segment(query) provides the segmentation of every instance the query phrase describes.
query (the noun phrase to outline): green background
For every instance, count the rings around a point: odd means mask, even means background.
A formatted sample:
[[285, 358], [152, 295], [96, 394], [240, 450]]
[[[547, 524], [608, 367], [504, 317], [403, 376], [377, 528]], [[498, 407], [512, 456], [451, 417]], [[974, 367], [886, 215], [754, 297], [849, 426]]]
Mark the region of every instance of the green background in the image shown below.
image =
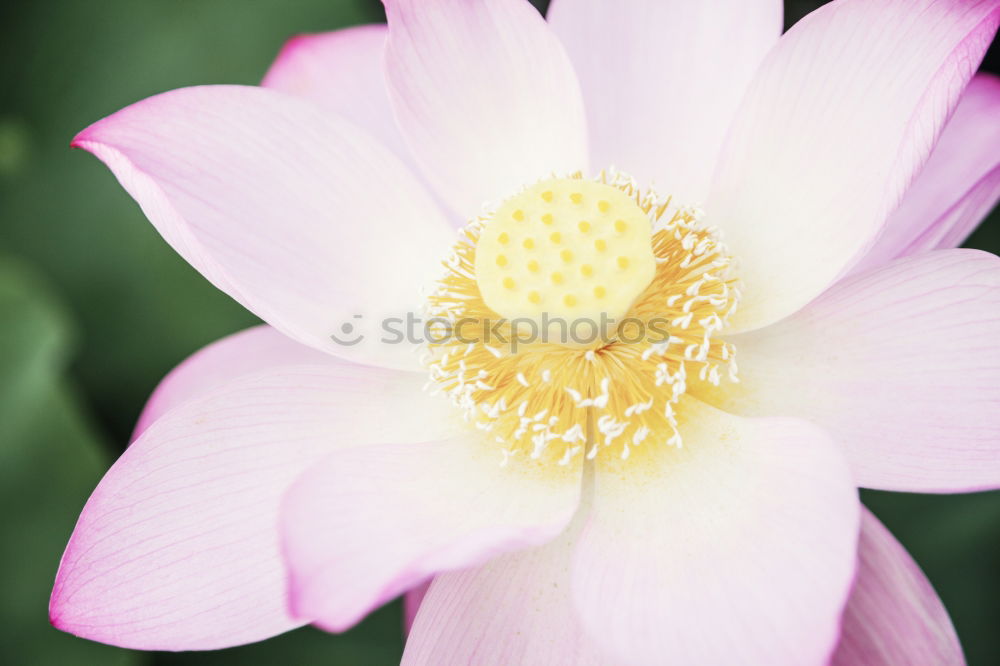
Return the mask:
[[[257, 83], [286, 37], [384, 19], [378, 0], [51, 0], [47, 2], [8, 2], [0, 6], [0, 517], [0, 658], [8, 664], [236, 664], [259, 663], [396, 664], [402, 648], [398, 602], [376, 613], [355, 630], [336, 637], [307, 628], [259, 644], [209, 653], [141, 654], [102, 646], [58, 632], [47, 624], [48, 593], [61, 552], [86, 497], [125, 442], [144, 401], [159, 379], [188, 354], [213, 340], [254, 323], [254, 318], [213, 288], [168, 248], [98, 160], [68, 147], [70, 137], [93, 121], [146, 96], [195, 83]], [[925, 496], [865, 492], [864, 498], [920, 562], [949, 608], [972, 664], [996, 664], [1000, 643], [1000, 494]], [[970, 246], [1000, 252], [1000, 230], [995, 215], [969, 241]], [[821, 3], [787, 2], [789, 23]], [[984, 67], [997, 70], [992, 53]]]

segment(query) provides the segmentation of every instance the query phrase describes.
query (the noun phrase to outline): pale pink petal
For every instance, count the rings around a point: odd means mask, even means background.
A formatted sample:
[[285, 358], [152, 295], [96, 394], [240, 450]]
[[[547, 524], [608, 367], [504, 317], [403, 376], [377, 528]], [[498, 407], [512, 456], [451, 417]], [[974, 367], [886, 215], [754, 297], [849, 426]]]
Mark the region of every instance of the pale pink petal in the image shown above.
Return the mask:
[[[417, 366], [409, 344], [379, 344], [378, 320], [386, 315], [399, 316], [421, 304], [420, 289], [438, 275], [437, 265], [453, 236], [447, 220], [399, 159], [361, 130], [312, 104], [272, 90], [237, 86], [207, 86], [171, 91], [134, 104], [84, 130], [73, 142], [104, 160], [168, 242], [210, 280], [276, 328], [300, 342], [347, 358], [400, 367]], [[368, 335], [361, 345], [339, 345], [329, 337], [362, 314]]]
[[[920, 239], [920, 244], [937, 249], [955, 248], [961, 246], [972, 233], [996, 206], [1000, 196], [1000, 167], [992, 171], [980, 180], [935, 223], [928, 234]], [[915, 253], [918, 249], [919, 245], [907, 249]]]
[[297, 481], [286, 497], [282, 515], [283, 547], [291, 572], [292, 609], [296, 615], [334, 632], [347, 629], [375, 608], [439, 572], [477, 565], [496, 555], [549, 541], [565, 527], [576, 507], [580, 484], [580, 467], [539, 468], [531, 460], [511, 458], [503, 467], [498, 450], [473, 435], [458, 439], [420, 444], [374, 446], [336, 452]]
[[733, 323], [737, 329], [754, 329], [781, 319], [805, 305], [862, 257], [932, 150], [939, 133], [994, 35], [1000, 15], [1000, 0], [843, 0], [824, 5], [790, 29], [766, 58], [735, 117], [705, 209], [711, 222], [724, 230], [727, 242], [741, 267], [745, 297]]
[[853, 589], [844, 613], [841, 638], [831, 663], [835, 666], [897, 666], [902, 664], [944, 666], [959, 666], [965, 663], [961, 646], [947, 612], [930, 583], [906, 551], [872, 513], [864, 510], [862, 516], [857, 575]]
[[518, 664], [593, 666], [610, 666], [611, 662], [585, 633], [576, 615], [570, 592], [572, 555], [586, 512], [581, 510], [570, 527], [555, 540], [541, 547], [499, 557], [480, 567], [440, 575], [434, 578], [407, 641], [402, 666], [508, 666]]
[[174, 408], [150, 426], [107, 473], [85, 507], [63, 557], [50, 604], [51, 620], [58, 628], [97, 641], [132, 648], [178, 650], [217, 648], [260, 640], [303, 624], [288, 613], [285, 569], [279, 550], [278, 507], [285, 490], [306, 468], [337, 448], [353, 447], [375, 441], [414, 441], [450, 435], [445, 402], [423, 395], [416, 375], [334, 361], [323, 365], [283, 367], [279, 372], [248, 374]]
[[261, 83], [263, 87], [270, 88], [308, 99], [365, 129], [405, 160], [409, 160], [409, 152], [396, 125], [391, 108], [384, 74], [384, 52], [387, 30], [385, 23], [352, 27], [327, 33], [299, 35], [289, 40], [283, 47]]
[[987, 74], [978, 74], [969, 84], [926, 165], [887, 224], [882, 235], [854, 271], [859, 272], [880, 266], [898, 257], [940, 248], [956, 247], [961, 244], [1000, 199], [1000, 78]]
[[404, 635], [409, 633], [411, 629], [418, 610], [430, 587], [431, 581], [429, 580], [418, 585], [405, 593], [403, 598], [404, 610]]
[[586, 104], [592, 166], [599, 169], [614, 165], [637, 178], [642, 185], [654, 184], [658, 192], [686, 205], [700, 204], [705, 198], [722, 141], [745, 90], [761, 61], [781, 34], [783, 3], [779, 0], [727, 0], [708, 2], [649, 0], [610, 2], [603, 0], [553, 0], [547, 20], [566, 47], [580, 80]]
[[586, 131], [581, 93], [569, 59], [541, 16], [526, 0], [386, 0], [389, 34], [386, 57], [389, 88], [399, 126], [429, 180], [459, 213], [467, 217], [479, 214], [484, 203], [499, 200], [554, 172], [565, 174], [587, 169]]
[[736, 663], [799, 666], [824, 663], [837, 640], [840, 616], [854, 573], [860, 503], [840, 449], [817, 427], [796, 419], [743, 419], [707, 408], [687, 406], [682, 412], [683, 448], [644, 449], [621, 463], [598, 465], [593, 512], [577, 546], [572, 583], [577, 610], [591, 638], [614, 656], [630, 664], [717, 664]]
[[241, 331], [214, 342], [190, 356], [163, 378], [149, 398], [138, 420], [130, 441], [134, 441], [158, 418], [181, 403], [202, 396], [217, 387], [243, 375], [299, 364], [343, 364], [336, 358], [295, 342], [269, 326], [263, 325]]
[[764, 330], [734, 337], [741, 381], [737, 387], [713, 394], [722, 408], [751, 416], [782, 415], [806, 418], [826, 428], [845, 449], [859, 486], [923, 492], [957, 492], [1000, 487], [1000, 258], [977, 250], [941, 250], [898, 260], [879, 269], [844, 280], [794, 316]]

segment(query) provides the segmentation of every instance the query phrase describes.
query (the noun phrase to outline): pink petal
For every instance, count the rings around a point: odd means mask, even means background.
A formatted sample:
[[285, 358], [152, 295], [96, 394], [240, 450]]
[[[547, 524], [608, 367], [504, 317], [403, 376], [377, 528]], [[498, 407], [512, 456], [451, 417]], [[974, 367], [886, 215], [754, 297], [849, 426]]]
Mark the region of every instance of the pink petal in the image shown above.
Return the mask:
[[808, 303], [863, 255], [927, 158], [943, 126], [994, 35], [1000, 15], [998, 0], [971, 2], [963, 0], [843, 0], [822, 6], [787, 32], [764, 61], [741, 106], [727, 140], [706, 209], [711, 221], [725, 230], [727, 242], [742, 267], [746, 295], [734, 322], [738, 329], [755, 329], [783, 318]]
[[587, 108], [592, 164], [596, 169], [616, 165], [646, 185], [655, 184], [658, 192], [688, 206], [704, 202], [722, 141], [738, 105], [761, 60], [781, 34], [783, 3], [779, 0], [725, 0], [718, 2], [644, 0], [609, 2], [603, 0], [554, 0], [549, 10], [548, 21], [565, 46], [579, 76]]
[[586, 133], [581, 92], [567, 55], [540, 15], [526, 0], [386, 0], [389, 34], [386, 56], [389, 90], [401, 129], [426, 175], [448, 202], [464, 217], [478, 215], [484, 202], [502, 199], [554, 172], [563, 174], [587, 169]]
[[632, 459], [597, 470], [593, 513], [577, 548], [572, 580], [575, 603], [589, 636], [609, 652], [628, 664], [783, 664], [799, 666], [824, 663], [837, 638], [840, 616], [854, 573], [859, 506], [848, 468], [837, 446], [819, 428], [795, 419], [743, 419], [707, 408], [688, 405], [683, 414], [684, 447], [644, 450], [645, 460]]
[[[288, 336], [304, 344], [352, 359], [412, 369], [417, 364], [409, 344], [379, 344], [378, 320], [386, 315], [399, 316], [421, 304], [420, 288], [437, 276], [437, 265], [452, 238], [448, 222], [402, 163], [362, 131], [313, 105], [275, 91], [239, 86], [207, 86], [170, 91], [133, 105], [85, 129], [73, 142], [104, 160], [168, 242], [211, 281]], [[354, 346], [336, 344], [330, 336], [362, 314], [368, 338]]]
[[859, 272], [885, 264], [895, 258], [939, 248], [947, 248], [959, 246], [1000, 199], [1000, 78], [987, 74], [979, 74], [971, 81], [926, 165], [887, 224], [882, 235], [854, 272]]
[[297, 481], [285, 499], [282, 522], [284, 549], [291, 571], [292, 608], [296, 615], [332, 631], [345, 631], [369, 611], [439, 572], [477, 565], [498, 554], [546, 542], [564, 529], [576, 507], [580, 483], [580, 468], [535, 469], [530, 460], [512, 460], [503, 467], [497, 450], [471, 436], [461, 439], [412, 445], [388, 445], [336, 452]]
[[442, 666], [540, 664], [584, 666], [605, 666], [610, 663], [584, 632], [575, 612], [570, 593], [570, 564], [584, 514], [580, 511], [570, 527], [554, 541], [542, 547], [502, 556], [480, 567], [442, 574], [434, 579], [408, 640], [402, 662], [403, 666], [427, 665]]
[[169, 373], [156, 388], [147, 402], [137, 422], [131, 441], [135, 440], [159, 417], [183, 402], [199, 397], [224, 384], [243, 375], [299, 364], [338, 364], [333, 357], [295, 342], [267, 325], [248, 329], [214, 342], [189, 357]]
[[405, 593], [403, 598], [404, 610], [404, 634], [409, 634], [418, 610], [424, 599], [431, 584], [429, 580], [411, 589]]
[[962, 245], [965, 241], [995, 207], [1000, 197], [1000, 169], [995, 169], [980, 180], [940, 218], [935, 222], [926, 235], [922, 236], [917, 244], [908, 248], [906, 252], [913, 253], [924, 250], [923, 245], [937, 249], [955, 248]]
[[1000, 304], [1000, 258], [975, 250], [943, 250], [894, 261], [885, 267], [842, 281], [793, 317], [766, 329], [734, 338], [740, 370], [741, 387], [719, 403], [725, 409], [752, 416], [784, 415], [805, 418], [826, 428], [845, 449], [859, 486], [922, 492], [958, 492], [1000, 487]]
[[841, 638], [831, 663], [835, 666], [896, 666], [900, 664], [932, 664], [936, 666], [959, 666], [965, 663], [960, 644], [947, 612], [928, 580], [910, 556], [873, 514], [866, 510], [862, 514], [858, 569], [854, 587], [844, 613]]
[[326, 33], [295, 36], [285, 44], [261, 83], [263, 87], [270, 88], [308, 99], [354, 123], [369, 132], [404, 160], [409, 160], [409, 152], [394, 121], [385, 81], [384, 56], [387, 28], [385, 23], [353, 27]]
[[451, 410], [447, 402], [423, 396], [418, 376], [330, 360], [326, 365], [300, 365], [244, 376], [178, 406], [152, 424], [110, 469], [85, 506], [62, 560], [50, 603], [51, 620], [58, 628], [97, 641], [138, 649], [211, 649], [260, 640], [303, 624], [287, 612], [286, 573], [279, 550], [278, 509], [281, 496], [297, 476], [332, 450], [379, 441], [412, 441], [447, 436], [451, 431], [441, 410]]

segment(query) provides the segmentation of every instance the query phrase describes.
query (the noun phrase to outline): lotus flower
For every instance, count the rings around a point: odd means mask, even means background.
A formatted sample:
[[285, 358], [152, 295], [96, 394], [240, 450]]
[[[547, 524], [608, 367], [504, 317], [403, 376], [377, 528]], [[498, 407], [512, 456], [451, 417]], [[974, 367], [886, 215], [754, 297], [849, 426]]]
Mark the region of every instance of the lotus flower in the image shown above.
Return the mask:
[[[106, 643], [147, 650], [212, 649], [260, 640], [308, 623], [339, 632], [401, 593], [425, 593], [407, 638], [405, 664], [821, 664], [961, 663], [961, 649], [943, 607], [913, 561], [858, 500], [857, 487], [923, 492], [959, 492], [1000, 487], [999, 260], [986, 253], [956, 248], [1000, 194], [1000, 80], [974, 73], [1000, 21], [997, 0], [836, 0], [782, 34], [780, 1], [555, 0], [546, 21], [524, 0], [389, 0], [388, 25], [359, 27], [289, 41], [260, 87], [212, 86], [175, 90], [140, 102], [91, 125], [73, 141], [106, 163], [170, 245], [215, 285], [268, 323], [202, 349], [167, 376], [149, 400], [130, 446], [92, 493], [66, 549], [51, 598], [52, 622], [65, 631]], [[536, 321], [542, 311], [580, 320], [606, 313], [644, 325], [665, 318], [668, 337], [627, 342], [621, 328], [600, 344], [537, 343], [515, 351], [485, 341], [488, 319]], [[470, 341], [389, 344], [371, 325], [405, 312], [428, 312], [444, 323], [472, 322]]]

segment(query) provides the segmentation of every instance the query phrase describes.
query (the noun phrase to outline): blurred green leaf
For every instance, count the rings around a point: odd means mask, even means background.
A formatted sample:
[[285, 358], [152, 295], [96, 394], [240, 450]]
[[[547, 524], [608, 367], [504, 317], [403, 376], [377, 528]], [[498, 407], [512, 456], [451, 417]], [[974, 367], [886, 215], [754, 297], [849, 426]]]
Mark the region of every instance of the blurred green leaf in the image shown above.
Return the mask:
[[0, 389], [0, 527], [5, 535], [0, 550], [0, 571], [4, 572], [0, 602], [0, 634], [5, 662], [18, 665], [131, 664], [140, 663], [133, 653], [88, 642], [55, 630], [47, 623], [47, 603], [59, 558], [82, 504], [108, 465], [93, 431], [82, 417], [71, 392], [62, 378], [69, 329], [64, 313], [27, 268], [8, 260], [0, 260]]
[[403, 649], [401, 603], [395, 603], [373, 613], [357, 627], [342, 635], [333, 635], [308, 627], [256, 644], [212, 652], [172, 654], [158, 654], [155, 663], [159, 666], [240, 666], [250, 664], [280, 664], [284, 666], [311, 666], [319, 664], [326, 666], [397, 666]]

